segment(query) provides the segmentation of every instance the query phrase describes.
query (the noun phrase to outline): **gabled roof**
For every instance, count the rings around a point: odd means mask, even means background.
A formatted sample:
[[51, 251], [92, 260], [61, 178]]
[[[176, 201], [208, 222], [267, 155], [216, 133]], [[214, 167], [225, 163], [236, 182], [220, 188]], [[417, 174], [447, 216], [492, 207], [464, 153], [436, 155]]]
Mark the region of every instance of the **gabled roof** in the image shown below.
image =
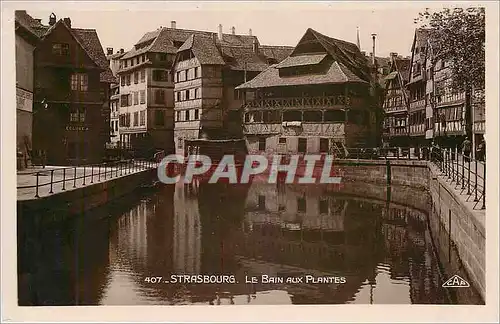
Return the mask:
[[245, 70], [259, 72], [264, 71], [268, 66], [266, 57], [255, 53], [253, 47], [233, 45], [235, 46], [226, 45], [222, 45], [213, 37], [209, 37], [202, 35], [192, 34], [178, 50], [179, 53], [190, 49], [194, 55], [202, 65], [223, 65], [232, 70], [241, 71]]
[[[160, 52], [174, 54], [178, 51], [174, 43], [174, 42], [185, 43], [191, 35], [204, 36], [208, 38], [217, 37], [217, 34], [212, 32], [183, 29], [161, 27], [155, 31], [147, 32], [123, 58], [126, 59], [147, 52]], [[255, 41], [258, 42], [258, 40], [255, 36], [245, 35], [222, 34], [222, 40], [219, 41], [222, 46], [240, 46], [251, 47]], [[143, 47], [144, 44], [153, 41], [152, 44]]]
[[42, 40], [46, 38], [57, 26], [62, 25], [66, 28], [94, 63], [103, 70], [100, 75], [100, 81], [110, 83], [116, 81], [111, 71], [98, 36], [95, 29], [87, 29], [71, 28], [67, 26], [63, 19], [61, 19], [51, 26], [44, 25], [39, 21], [30, 16], [25, 10], [15, 11], [15, 20], [20, 23], [27, 28], [28, 28]]
[[352, 43], [326, 36], [310, 28], [308, 28], [306, 32], [299, 42], [290, 56], [294, 56], [300, 53], [299, 49], [301, 45], [308, 43], [313, 39], [317, 41], [334, 60], [338, 61], [344, 65], [353, 73], [363, 80], [367, 81], [371, 79], [370, 72], [367, 64], [367, 60], [356, 45]]
[[252, 89], [268, 87], [294, 86], [320, 84], [337, 84], [350, 82], [351, 83], [368, 83], [354, 74], [343, 64], [337, 61], [331, 64], [325, 74], [306, 74], [281, 77], [279, 73], [279, 69], [275, 65], [271, 66], [251, 80], [235, 88], [237, 89]]
[[186, 41], [179, 49], [178, 52], [181, 52], [187, 50], [191, 50], [195, 56], [202, 65], [225, 65], [225, 61], [223, 59], [212, 38], [192, 34]]
[[[331, 84], [352, 82], [353, 83], [368, 83], [371, 79], [366, 60], [355, 44], [331, 38], [321, 34], [309, 28], [301, 39], [288, 58], [281, 63], [270, 67], [253, 79], [237, 87], [238, 89], [300, 85], [315, 84]], [[280, 75], [279, 69], [296, 66], [314, 65], [322, 62], [327, 56], [331, 57], [332, 63], [325, 67], [324, 73], [317, 73], [293, 75]], [[308, 44], [320, 44], [324, 51], [319, 53], [317, 47], [310, 51], [307, 47]]]

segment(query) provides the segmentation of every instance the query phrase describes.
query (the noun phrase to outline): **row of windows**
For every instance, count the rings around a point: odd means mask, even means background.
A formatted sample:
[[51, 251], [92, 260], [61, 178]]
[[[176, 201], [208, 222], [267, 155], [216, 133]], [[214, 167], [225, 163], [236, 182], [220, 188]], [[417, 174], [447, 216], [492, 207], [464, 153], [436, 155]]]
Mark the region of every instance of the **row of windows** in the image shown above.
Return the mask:
[[145, 90], [139, 90], [141, 91], [136, 91], [129, 94], [124, 94], [120, 96], [121, 107], [126, 107], [134, 105], [143, 104], [145, 104]]
[[[338, 147], [342, 147], [341, 143], [333, 141], [332, 142], [327, 138], [320, 138], [319, 147], [319, 151], [322, 153], [326, 153], [330, 151], [330, 144], [333, 147], [337, 146]], [[316, 140], [316, 138], [308, 138], [298, 137], [297, 150], [300, 153], [307, 153], [307, 149], [309, 140]], [[265, 151], [267, 148], [267, 137], [258, 137], [258, 151]], [[277, 143], [288, 146], [287, 137], [280, 137]], [[268, 143], [271, 144], [273, 143]]]
[[[131, 125], [136, 126], [145, 126], [146, 120], [146, 112], [147, 111], [143, 110], [139, 112], [134, 112], [133, 115], [130, 113], [124, 113], [119, 116], [119, 123], [120, 127], [131, 127]], [[162, 110], [154, 110], [154, 126], [165, 126], [165, 112]]]
[[[244, 118], [244, 122], [249, 123], [258, 123], [262, 122], [267, 123], [279, 123], [283, 121], [290, 122], [294, 121], [305, 122], [344, 122], [346, 119], [346, 112], [338, 110], [318, 111], [309, 111], [289, 110], [284, 112], [276, 111], [258, 111], [245, 113]], [[357, 124], [363, 124], [369, 121], [368, 113], [363, 111], [356, 111], [354, 110], [349, 112], [347, 118], [349, 122]]]
[[130, 59], [126, 59], [120, 60], [120, 68], [127, 68], [128, 66], [132, 66], [137, 65], [146, 61], [146, 56], [147, 55], [143, 54], [136, 57]]
[[195, 79], [201, 77], [200, 69], [199, 67], [195, 67], [193, 68], [187, 69], [185, 70], [177, 71], [174, 78], [174, 82], [181, 82]]
[[175, 92], [174, 97], [176, 102], [191, 100], [197, 99], [201, 98], [201, 88], [195, 88], [193, 89], [189, 89]]
[[199, 120], [200, 118], [200, 110], [198, 109], [192, 109], [190, 110], [176, 111], [175, 121], [192, 121]]

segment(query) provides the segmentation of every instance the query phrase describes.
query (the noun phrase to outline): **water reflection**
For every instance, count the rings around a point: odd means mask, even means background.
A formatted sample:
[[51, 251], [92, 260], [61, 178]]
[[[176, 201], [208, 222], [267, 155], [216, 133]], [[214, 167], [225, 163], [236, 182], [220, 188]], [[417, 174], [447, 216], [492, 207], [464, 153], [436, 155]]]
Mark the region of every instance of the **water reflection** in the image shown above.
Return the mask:
[[[43, 246], [54, 245], [65, 251], [42, 253], [38, 255], [54, 255], [54, 259], [38, 260], [42, 265], [37, 274], [36, 299], [31, 298], [33, 304], [103, 304], [107, 305], [166, 304], [329, 304], [352, 303], [456, 303], [460, 301], [441, 286], [444, 279], [427, 225], [427, 217], [423, 212], [378, 201], [352, 197], [319, 185], [266, 184], [238, 185], [197, 183], [186, 185], [179, 183], [174, 186], [166, 186], [148, 198], [127, 202], [128, 206], [115, 217], [101, 219], [92, 225], [78, 227], [78, 235], [70, 234], [68, 240], [57, 243], [47, 235], [43, 240]], [[280, 277], [323, 276], [341, 276], [346, 278], [345, 284], [281, 283], [245, 283], [245, 277], [264, 275]], [[206, 284], [148, 283], [145, 278], [160, 276], [164, 279], [177, 275], [234, 275], [238, 283]], [[71, 268], [62, 275], [53, 264]]]

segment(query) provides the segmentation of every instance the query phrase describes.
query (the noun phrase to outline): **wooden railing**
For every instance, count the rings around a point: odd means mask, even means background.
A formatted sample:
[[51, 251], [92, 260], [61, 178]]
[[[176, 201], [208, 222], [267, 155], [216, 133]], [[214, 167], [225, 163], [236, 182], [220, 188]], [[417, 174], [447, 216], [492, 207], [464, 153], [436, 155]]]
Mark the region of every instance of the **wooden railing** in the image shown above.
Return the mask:
[[245, 103], [243, 107], [246, 108], [294, 108], [317, 107], [359, 106], [363, 102], [361, 98], [346, 97], [342, 95], [336, 96], [326, 96], [304, 97], [269, 98], [252, 100]]

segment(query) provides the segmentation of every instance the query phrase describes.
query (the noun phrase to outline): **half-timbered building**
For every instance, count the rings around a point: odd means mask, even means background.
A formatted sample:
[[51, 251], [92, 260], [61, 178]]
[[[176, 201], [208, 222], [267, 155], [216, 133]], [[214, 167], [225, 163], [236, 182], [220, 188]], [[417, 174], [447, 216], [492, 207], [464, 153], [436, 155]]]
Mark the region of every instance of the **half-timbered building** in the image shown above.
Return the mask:
[[409, 147], [408, 118], [408, 92], [406, 88], [410, 63], [410, 59], [398, 58], [394, 52], [390, 68], [390, 72], [385, 79], [385, 91], [383, 107], [384, 111], [383, 135], [384, 143], [390, 147]]
[[110, 133], [109, 86], [115, 80], [111, 72], [98, 36], [94, 29], [82, 29], [72, 27], [70, 18], [57, 20], [55, 14], [51, 14], [48, 26], [42, 24], [40, 19], [35, 19], [23, 11], [18, 11], [15, 16], [41, 38], [35, 49], [34, 56], [35, 67], [34, 72], [33, 147], [35, 152], [45, 152], [46, 163], [60, 165], [79, 164], [99, 162], [103, 156], [106, 142], [108, 142]]
[[245, 99], [243, 106], [244, 114], [244, 131], [249, 152], [270, 153], [309, 153], [328, 152], [335, 148], [346, 146], [375, 145], [376, 119], [374, 99], [370, 94], [372, 78], [367, 61], [355, 44], [325, 36], [312, 29], [308, 29], [294, 49], [290, 56], [278, 64], [272, 65], [253, 79], [235, 88], [242, 91]]

